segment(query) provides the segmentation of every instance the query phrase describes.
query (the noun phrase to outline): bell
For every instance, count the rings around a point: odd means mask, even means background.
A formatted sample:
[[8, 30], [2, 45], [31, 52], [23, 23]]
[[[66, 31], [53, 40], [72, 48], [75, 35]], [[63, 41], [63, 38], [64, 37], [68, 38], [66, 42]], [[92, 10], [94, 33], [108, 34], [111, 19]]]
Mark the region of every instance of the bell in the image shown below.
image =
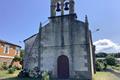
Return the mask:
[[69, 2], [67, 2], [66, 1], [64, 10], [69, 10]]
[[60, 6], [59, 2], [58, 4], [57, 2], [57, 7], [56, 11], [58, 12], [61, 11]]

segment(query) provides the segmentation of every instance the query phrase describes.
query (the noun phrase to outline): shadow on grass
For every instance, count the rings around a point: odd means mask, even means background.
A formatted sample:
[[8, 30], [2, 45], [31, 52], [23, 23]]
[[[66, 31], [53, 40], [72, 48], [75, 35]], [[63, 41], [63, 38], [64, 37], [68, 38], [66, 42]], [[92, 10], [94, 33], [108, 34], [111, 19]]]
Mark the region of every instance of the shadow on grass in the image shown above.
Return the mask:
[[13, 77], [11, 78], [1, 79], [4, 80], [41, 80], [38, 78], [26, 78], [28, 77], [24, 78]]

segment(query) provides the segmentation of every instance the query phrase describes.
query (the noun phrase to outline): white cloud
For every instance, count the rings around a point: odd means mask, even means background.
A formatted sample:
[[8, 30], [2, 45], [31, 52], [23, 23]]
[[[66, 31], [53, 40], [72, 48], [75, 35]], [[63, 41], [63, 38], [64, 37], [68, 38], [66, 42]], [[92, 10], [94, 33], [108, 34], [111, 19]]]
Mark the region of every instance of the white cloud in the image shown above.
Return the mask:
[[99, 40], [93, 43], [96, 47], [96, 53], [101, 52], [105, 52], [109, 53], [116, 52], [120, 52], [120, 45], [119, 45], [116, 43], [115, 43], [112, 41], [108, 39], [101, 39], [103, 40]]

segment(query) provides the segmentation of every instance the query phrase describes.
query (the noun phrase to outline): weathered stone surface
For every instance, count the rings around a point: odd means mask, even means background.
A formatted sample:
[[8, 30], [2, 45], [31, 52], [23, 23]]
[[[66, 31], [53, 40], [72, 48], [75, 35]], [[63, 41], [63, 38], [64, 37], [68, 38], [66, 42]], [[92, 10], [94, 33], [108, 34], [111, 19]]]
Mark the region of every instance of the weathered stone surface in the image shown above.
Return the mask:
[[[77, 80], [92, 80], [92, 75], [94, 71], [93, 66], [93, 53], [94, 55], [92, 40], [91, 33], [88, 27], [88, 23], [87, 18], [86, 16], [85, 22], [77, 20], [76, 14], [74, 14], [74, 0], [70, 0], [70, 10], [68, 15], [63, 15], [63, 13], [64, 11], [61, 12], [62, 15], [58, 16], [56, 16], [55, 8], [54, 4], [55, 6], [57, 0], [51, 0], [51, 17], [49, 17], [49, 23], [44, 26], [40, 29], [41, 31], [37, 34], [25, 40], [25, 50], [24, 65], [24, 69], [31, 70], [35, 68], [35, 67], [39, 67], [40, 70], [42, 71], [46, 71], [51, 72], [52, 77], [57, 79], [60, 77], [60, 73], [58, 69], [59, 69], [60, 65], [58, 67], [58, 61], [59, 57], [63, 55], [68, 58], [68, 62], [67, 63], [69, 67], [67, 69], [69, 68], [69, 78], [73, 78], [75, 80], [75, 78], [80, 78]], [[65, 64], [64, 65], [65, 60], [63, 60], [63, 63], [61, 68], [65, 70], [61, 72], [65, 72], [66, 69]], [[61, 7], [62, 11], [64, 6], [63, 4]], [[63, 3], [62, 1], [61, 3]], [[40, 63], [40, 67], [39, 66]], [[60, 1], [62, 0], [59, 0]], [[62, 60], [61, 61], [62, 63]]]
[[[42, 36], [41, 42], [42, 46], [41, 47], [41, 52], [42, 53], [38, 52], [39, 41], [37, 37], [38, 36], [40, 36], [37, 34], [25, 41], [25, 50], [26, 52], [24, 60], [25, 61], [24, 64], [25, 65], [24, 68], [29, 69], [33, 69], [33, 68], [38, 66], [38, 54], [41, 54], [40, 60], [41, 64], [41, 68], [40, 66], [41, 71], [52, 71], [52, 75], [54, 75], [54, 77], [57, 77], [57, 60], [59, 56], [64, 55], [68, 57], [69, 61], [70, 77], [74, 77], [76, 75], [75, 72], [79, 73], [79, 75], [90, 78], [91, 74], [91, 70], [90, 70], [92, 66], [91, 65], [92, 63], [87, 62], [90, 61], [92, 56], [93, 55], [89, 52], [92, 51], [92, 46], [89, 46], [91, 42], [85, 37], [89, 34], [86, 34], [87, 30], [88, 32], [90, 31], [86, 29], [85, 23], [80, 21], [76, 20], [75, 15], [66, 15], [68, 16], [63, 16], [59, 17], [51, 18], [49, 23], [42, 28], [41, 38]], [[63, 28], [64, 43], [64, 47], [61, 47], [61, 41], [62, 43], [61, 36], [61, 26], [63, 26], [64, 30]], [[61, 22], [61, 18], [62, 20], [64, 22]], [[72, 17], [72, 20], [69, 19]], [[73, 27], [72, 28], [72, 29], [69, 28]], [[90, 51], [88, 50], [89, 48], [90, 50]], [[71, 40], [72, 37], [72, 42]], [[71, 47], [72, 45], [72, 49]], [[72, 50], [72, 54], [71, 52]], [[89, 75], [86, 75], [87, 74]]]

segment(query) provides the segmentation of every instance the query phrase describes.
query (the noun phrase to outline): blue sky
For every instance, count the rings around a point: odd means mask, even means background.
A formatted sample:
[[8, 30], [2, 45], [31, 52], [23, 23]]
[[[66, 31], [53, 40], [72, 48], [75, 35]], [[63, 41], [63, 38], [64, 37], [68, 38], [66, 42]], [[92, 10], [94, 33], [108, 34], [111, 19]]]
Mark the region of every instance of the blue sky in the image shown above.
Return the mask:
[[[0, 39], [2, 39], [13, 43], [22, 45], [23, 47], [23, 42], [21, 43], [19, 42], [38, 32], [39, 24], [41, 22], [43, 22], [47, 20], [50, 15], [50, 11], [49, 8], [50, 4], [50, 0], [0, 0]], [[120, 9], [119, 9], [120, 7], [119, 2], [120, 4], [120, 0], [75, 0], [75, 11], [77, 14], [79, 20], [84, 21], [84, 18], [87, 13], [89, 21], [90, 28], [93, 33], [93, 42], [104, 39], [108, 39], [112, 41], [117, 44], [120, 44], [120, 36], [119, 38], [120, 30]], [[98, 28], [100, 28], [100, 31], [98, 32], [93, 32]]]

